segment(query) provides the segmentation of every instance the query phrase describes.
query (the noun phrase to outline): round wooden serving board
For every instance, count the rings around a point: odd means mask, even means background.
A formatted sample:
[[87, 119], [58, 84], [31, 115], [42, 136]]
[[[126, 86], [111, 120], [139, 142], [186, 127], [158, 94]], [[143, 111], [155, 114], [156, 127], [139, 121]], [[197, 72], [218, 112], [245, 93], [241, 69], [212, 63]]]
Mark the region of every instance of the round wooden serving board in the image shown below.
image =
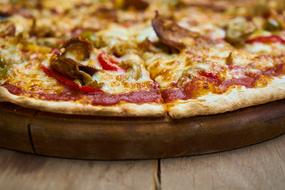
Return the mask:
[[285, 132], [285, 100], [258, 106], [244, 109], [233, 112], [211, 116], [204, 116], [178, 120], [172, 120], [165, 118], [118, 118], [79, 116], [55, 114], [36, 111], [23, 108], [7, 103], [0, 103], [0, 147], [42, 155], [71, 158], [107, 160], [132, 159], [141, 159], [162, 158], [201, 154], [227, 150], [249, 145], [264, 141], [280, 135]]

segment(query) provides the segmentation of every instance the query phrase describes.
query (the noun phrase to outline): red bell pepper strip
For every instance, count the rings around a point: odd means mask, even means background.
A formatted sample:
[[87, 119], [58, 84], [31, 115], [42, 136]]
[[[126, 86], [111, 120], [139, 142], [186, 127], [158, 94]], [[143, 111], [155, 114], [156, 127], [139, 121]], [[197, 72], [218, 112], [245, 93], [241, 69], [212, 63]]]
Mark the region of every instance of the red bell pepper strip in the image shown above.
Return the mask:
[[58, 82], [71, 90], [75, 91], [79, 91], [83, 93], [88, 93], [99, 92], [103, 92], [99, 89], [97, 89], [90, 86], [81, 86], [74, 82], [73, 80], [66, 77], [57, 72], [50, 69], [42, 65], [41, 68], [44, 73], [48, 76], [53, 78], [57, 80]]
[[284, 39], [281, 37], [276, 35], [273, 35], [269, 36], [262, 36], [250, 39], [247, 40], [246, 43], [254, 43], [258, 42], [263, 43], [281, 43], [285, 44], [285, 39]]
[[111, 71], [124, 71], [124, 69], [123, 69], [117, 65], [118, 63], [117, 59], [116, 61], [112, 56], [110, 56], [104, 52], [102, 52], [98, 54], [97, 58], [100, 64], [104, 70]]

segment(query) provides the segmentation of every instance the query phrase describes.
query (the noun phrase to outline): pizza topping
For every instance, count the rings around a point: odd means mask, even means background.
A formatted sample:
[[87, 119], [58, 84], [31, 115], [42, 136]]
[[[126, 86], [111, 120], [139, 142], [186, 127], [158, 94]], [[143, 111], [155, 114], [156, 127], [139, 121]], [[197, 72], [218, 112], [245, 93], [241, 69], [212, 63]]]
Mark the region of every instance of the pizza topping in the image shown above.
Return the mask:
[[252, 32], [254, 32], [255, 28], [255, 26], [251, 23], [247, 21], [244, 17], [239, 17], [235, 18], [228, 23], [226, 27], [226, 36], [225, 40], [230, 43], [234, 45], [243, 43]]
[[269, 76], [278, 76], [285, 73], [285, 65], [283, 64], [278, 64], [278, 65], [272, 68], [269, 68], [264, 71], [263, 74]]
[[223, 2], [218, 3], [220, 2], [206, 1], [201, 1], [203, 2], [196, 1], [192, 2], [194, 1], [184, 0], [179, 0], [179, 4], [177, 5], [182, 6], [188, 6], [197, 7], [205, 9], [208, 9], [219, 12], [222, 12], [228, 9], [227, 8], [224, 4], [222, 4]]
[[125, 9], [129, 8], [133, 8], [137, 10], [144, 10], [148, 8], [149, 4], [146, 0], [134, 0], [136, 1], [132, 0], [114, 0], [114, 4], [116, 8], [121, 8]]
[[282, 37], [275, 35], [272, 35], [268, 36], [262, 36], [254, 38], [253, 38], [246, 40], [246, 43], [280, 43], [285, 44], [285, 39], [282, 38]]
[[165, 102], [168, 103], [173, 101], [176, 100], [180, 99], [181, 100], [186, 99], [186, 96], [184, 92], [181, 88], [174, 88], [170, 89], [167, 89], [162, 91], [162, 96]]
[[[165, 4], [156, 2], [150, 6], [147, 0], [113, 0], [115, 7], [110, 2], [104, 1], [104, 5], [75, 1], [76, 5], [72, 2], [63, 4], [69, 8], [56, 8], [58, 2], [52, 1], [53, 6], [48, 9], [42, 7], [38, 9], [26, 7], [22, 10], [16, 10], [5, 19], [0, 19], [0, 38], [1, 53], [14, 66], [8, 69], [0, 60], [0, 84], [16, 95], [22, 94], [39, 99], [61, 101], [73, 101], [80, 104], [109, 106], [125, 102], [136, 103], [156, 102], [160, 104], [163, 100], [167, 103], [179, 100], [195, 99], [211, 93], [216, 94], [226, 93], [232, 89], [257, 88], [263, 87], [272, 80], [285, 74], [284, 62], [270, 61], [264, 60], [256, 63], [255, 54], [248, 52], [246, 48], [260, 45], [272, 48], [270, 54], [278, 55], [276, 49], [283, 51], [285, 47], [284, 30], [284, 11], [273, 11], [263, 3], [255, 10], [248, 8], [249, 13], [243, 13], [242, 8], [238, 10], [236, 15], [220, 12], [231, 9], [228, 2], [217, 3], [206, 0], [202, 2], [182, 0], [187, 3], [183, 5], [178, 1], [169, 1]], [[39, 65], [47, 65], [46, 60], [50, 51], [50, 46], [40, 40], [56, 40], [52, 47], [64, 44], [60, 50], [54, 50], [49, 67], [41, 66], [42, 71], [38, 71]], [[157, 12], [149, 25], [154, 8], [158, 8], [163, 15], [172, 15], [168, 18], [162, 16]], [[152, 87], [154, 80], [160, 83], [160, 87]], [[236, 47], [230, 46], [226, 41], [233, 45], [246, 45]], [[64, 43], [70, 36], [76, 37]], [[177, 54], [172, 54], [170, 50], [176, 50]], [[262, 56], [265, 51], [257, 53]], [[187, 8], [182, 7], [188, 4]], [[8, 44], [13, 40], [12, 45]]]
[[23, 93], [23, 90], [13, 85], [9, 84], [4, 84], [3, 87], [4, 87], [11, 93], [15, 95], [19, 95]]
[[[248, 88], [263, 87], [268, 84], [268, 80], [269, 82], [274, 75], [276, 77], [285, 74], [285, 64], [281, 63], [273, 67], [268, 68], [264, 70], [257, 70], [257, 73], [254, 69], [252, 71], [247, 68], [244, 68], [240, 71], [243, 71], [243, 75], [239, 76], [234, 76], [230, 79], [222, 79], [216, 74], [204, 71], [200, 71], [198, 76], [193, 76], [189, 78], [184, 82], [179, 85], [178, 83], [173, 87], [166, 89], [162, 91], [162, 97], [166, 103], [172, 102], [176, 100], [181, 100], [194, 99], [209, 93], [219, 94], [224, 93], [232, 88], [236, 87], [241, 86]], [[230, 66], [229, 69], [232, 70], [238, 69], [241, 67], [235, 66]]]
[[142, 76], [142, 69], [140, 65], [143, 64], [141, 59], [138, 56], [131, 54], [130, 55], [124, 56], [122, 59], [121, 63], [119, 64], [121, 68], [122, 68], [126, 71], [126, 75], [130, 78], [137, 80], [139, 80]]
[[13, 36], [14, 36], [16, 32], [16, 28], [15, 25], [7, 20], [2, 20], [4, 21], [0, 21], [0, 37]]
[[57, 57], [59, 58], [53, 59], [51, 60], [50, 67], [54, 70], [61, 74], [70, 78], [74, 80], [79, 80], [81, 84], [86, 85], [92, 84], [98, 87], [98, 84], [95, 83], [92, 78], [92, 74], [93, 76], [97, 70], [94, 68], [80, 64], [73, 60], [69, 58], [61, 57]]
[[119, 102], [123, 101], [131, 103], [145, 103], [154, 102], [158, 103], [161, 102], [161, 96], [158, 90], [154, 89], [152, 89], [148, 91], [143, 90], [121, 94], [115, 95], [104, 93], [100, 93], [92, 94], [92, 104], [95, 105], [103, 105], [105, 106], [118, 104]]
[[231, 66], [233, 65], [234, 60], [233, 59], [233, 55], [231, 51], [228, 56], [227, 56], [225, 61], [226, 65]]
[[57, 93], [48, 93], [41, 91], [25, 91], [18, 87], [14, 85], [9, 83], [2, 85], [4, 87], [11, 93], [15, 95], [25, 95], [31, 97], [38, 98], [43, 100], [60, 101], [72, 101], [79, 100], [83, 97], [83, 103], [86, 102], [86, 103], [90, 102], [92, 105], [96, 105], [109, 106], [117, 104], [123, 101], [123, 102], [136, 103], [140, 104], [145, 103], [154, 103], [154, 102], [158, 103], [162, 101], [162, 98], [158, 89], [154, 87], [149, 90], [141, 90], [133, 92], [118, 94], [115, 95], [107, 93], [91, 87], [85, 86], [79, 87], [76, 83], [45, 67], [42, 67], [42, 70], [48, 75], [54, 78], [59, 82], [65, 85], [70, 90]]
[[207, 81], [212, 82], [216, 84], [221, 84], [222, 81], [221, 80], [218, 76], [218, 75], [208, 72], [204, 71], [200, 71], [199, 74], [201, 76], [206, 78], [206, 80], [209, 80]]
[[59, 50], [55, 49], [53, 52], [53, 56], [51, 58], [50, 63], [50, 67], [55, 71], [62, 75], [74, 80], [78, 81], [81, 85], [86, 85], [98, 88], [100, 87], [99, 83], [95, 80], [93, 80], [92, 76], [96, 73], [97, 69], [93, 68], [94, 67], [84, 65], [79, 62], [90, 58], [90, 56], [92, 49], [92, 45], [87, 41], [77, 38], [68, 41], [64, 44], [63, 49], [64, 47], [64, 51], [62, 54]]
[[83, 61], [87, 59], [89, 59], [91, 53], [93, 48], [92, 45], [92, 44], [85, 40], [79, 38], [75, 38], [66, 42], [63, 47], [64, 47], [64, 51], [63, 56], [68, 57], [69, 57], [78, 61]]
[[[44, 67], [42, 69], [49, 75], [55, 78], [62, 83], [65, 83], [69, 88], [73, 88], [74, 92], [67, 91], [67, 92], [63, 91], [62, 93], [57, 94], [53, 94], [41, 92], [24, 91], [20, 88], [16, 86], [9, 84], [2, 85], [11, 93], [16, 95], [20, 95], [25, 94], [31, 97], [36, 97], [44, 100], [63, 101], [74, 101], [84, 97], [85, 101], [89, 102], [90, 101], [93, 105], [97, 105], [108, 106], [117, 104], [123, 101], [131, 103], [147, 103], [154, 102], [159, 103], [162, 99], [158, 89], [153, 88], [149, 90], [144, 90], [127, 93], [120, 94], [116, 95], [109, 94], [93, 88], [84, 86], [85, 87], [80, 87], [76, 86], [76, 83], [72, 85], [72, 81], [68, 81], [66, 78], [62, 79], [60, 75]], [[80, 92], [84, 94], [75, 93]]]
[[114, 21], [117, 21], [118, 17], [117, 15], [117, 11], [115, 9], [105, 6], [100, 6], [95, 12], [94, 14], [100, 18]]
[[244, 87], [250, 88], [254, 87], [255, 83], [257, 79], [255, 78], [248, 77], [244, 77], [242, 78], [235, 78], [228, 80], [224, 81], [220, 87], [220, 88], [222, 91], [226, 91], [229, 87], [237, 85], [242, 86], [246, 86]]
[[7, 9], [7, 11], [0, 10], [0, 20], [5, 19], [11, 16], [12, 14], [10, 10], [10, 13]]
[[283, 29], [282, 25], [278, 20], [273, 18], [269, 18], [265, 23], [265, 27], [264, 25], [265, 30], [272, 31], [276, 31], [281, 30]]
[[1, 58], [0, 59], [0, 84], [2, 82], [1, 79], [5, 78], [7, 76], [8, 70], [7, 64], [4, 62], [6, 61]]
[[135, 103], [138, 102], [142, 103], [153, 102], [157, 102], [157, 103], [161, 101], [161, 96], [159, 90], [155, 89], [152, 89], [148, 91], [144, 90], [132, 92], [122, 95], [121, 96], [121, 100], [124, 101]]
[[155, 17], [152, 21], [152, 24], [153, 28], [160, 40], [163, 44], [169, 47], [177, 50], [181, 50], [185, 48], [187, 44], [186, 45], [187, 41], [191, 40], [191, 39], [199, 37], [199, 34], [188, 30], [178, 25], [175, 21], [171, 19], [168, 19], [161, 17], [157, 11]]
[[70, 90], [77, 91], [85, 93], [88, 93], [101, 91], [100, 89], [92, 87], [93, 86], [81, 86], [72, 80], [72, 79], [65, 75], [65, 76], [55, 70], [52, 70], [44, 66], [41, 66], [41, 68], [44, 72], [46, 74], [50, 77], [54, 78], [55, 79], [61, 84], [70, 89]]
[[118, 60], [117, 61], [115, 57], [111, 56], [104, 52], [102, 52], [98, 54], [97, 58], [100, 64], [104, 70], [110, 71], [114, 71], [121, 72], [125, 70], [123, 69], [122, 68], [118, 66], [119, 61]]

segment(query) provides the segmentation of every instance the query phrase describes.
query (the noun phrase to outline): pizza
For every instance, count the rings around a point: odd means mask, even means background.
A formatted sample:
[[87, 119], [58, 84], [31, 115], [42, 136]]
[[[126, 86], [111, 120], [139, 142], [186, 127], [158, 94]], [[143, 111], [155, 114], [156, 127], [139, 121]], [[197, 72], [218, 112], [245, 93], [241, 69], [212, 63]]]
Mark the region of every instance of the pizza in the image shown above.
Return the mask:
[[132, 117], [161, 117], [168, 116], [175, 119], [203, 115], [217, 114], [257, 105], [285, 98], [285, 0], [237, 0], [233, 1], [219, 0], [159, 0], [155, 1], [141, 0], [114, 0], [110, 1], [100, 0], [33, 0], [29, 1], [19, 0], [1, 0], [0, 5], [0, 101], [13, 103], [25, 107], [50, 112], [69, 114]]

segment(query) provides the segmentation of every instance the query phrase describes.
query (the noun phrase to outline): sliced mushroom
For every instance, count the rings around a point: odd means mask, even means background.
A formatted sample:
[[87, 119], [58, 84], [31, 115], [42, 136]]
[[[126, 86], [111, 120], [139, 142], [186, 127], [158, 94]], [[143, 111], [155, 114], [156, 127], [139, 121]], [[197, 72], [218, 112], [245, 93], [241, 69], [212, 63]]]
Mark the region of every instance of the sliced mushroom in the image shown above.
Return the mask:
[[5, 19], [11, 16], [12, 14], [6, 11], [4, 11], [0, 10], [0, 20]]
[[92, 75], [94, 75], [97, 70], [95, 68], [83, 65], [69, 58], [66, 58], [61, 56], [51, 60], [50, 67], [54, 70], [61, 74], [70, 78], [74, 80], [80, 80], [81, 84], [84, 85], [93, 84], [94, 87], [96, 82], [92, 79]]
[[92, 50], [92, 44], [89, 42], [85, 40], [79, 38], [75, 38], [66, 42], [63, 47], [64, 47], [65, 50], [64, 51], [63, 56], [66, 57], [73, 59], [77, 61], [83, 61], [89, 58]]
[[152, 21], [152, 26], [157, 35], [162, 43], [171, 48], [173, 48], [177, 50], [181, 50], [185, 48], [186, 46], [186, 42], [190, 39], [199, 37], [199, 34], [188, 30], [184, 28], [179, 26], [174, 20], [165, 18], [161, 16], [160, 16], [158, 12], [157, 11], [155, 17]]
[[134, 8], [138, 10], [144, 10], [148, 8], [149, 4], [146, 0], [114, 0], [114, 4], [116, 8], [121, 8], [125, 9], [130, 8]]
[[15, 25], [7, 20], [4, 20], [0, 22], [0, 37], [13, 36], [14, 36], [16, 32], [16, 28]]
[[177, 3], [180, 7], [185, 6], [193, 7], [197, 7], [199, 8], [212, 10], [218, 12], [222, 12], [226, 10], [227, 10], [227, 4], [229, 4], [225, 1], [218, 1], [206, 0], [202, 1], [184, 0], [178, 0], [178, 3]]
[[117, 16], [117, 10], [113, 9], [115, 8], [111, 8], [104, 6], [99, 7], [95, 12], [94, 15], [102, 19], [110, 20], [115, 21], [117, 21], [118, 17]]

